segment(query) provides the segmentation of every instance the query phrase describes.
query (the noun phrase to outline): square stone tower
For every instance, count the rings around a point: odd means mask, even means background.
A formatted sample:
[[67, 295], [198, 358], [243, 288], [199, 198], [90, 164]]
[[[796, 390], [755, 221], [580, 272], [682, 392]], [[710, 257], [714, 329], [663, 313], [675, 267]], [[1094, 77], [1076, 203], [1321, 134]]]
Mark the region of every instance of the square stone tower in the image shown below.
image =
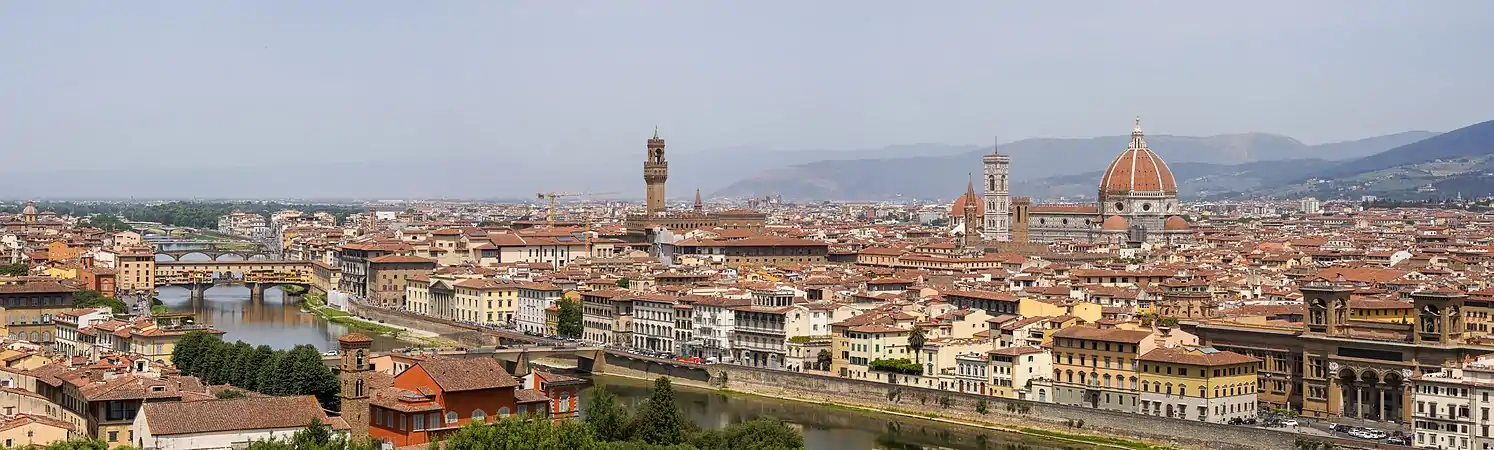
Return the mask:
[[1000, 154], [997, 147], [993, 144], [993, 153], [983, 156], [984, 193], [983, 197], [985, 203], [982, 234], [983, 240], [1002, 242], [1011, 241], [1011, 219], [1010, 215], [1011, 203], [1008, 184], [1010, 165], [1010, 156]]

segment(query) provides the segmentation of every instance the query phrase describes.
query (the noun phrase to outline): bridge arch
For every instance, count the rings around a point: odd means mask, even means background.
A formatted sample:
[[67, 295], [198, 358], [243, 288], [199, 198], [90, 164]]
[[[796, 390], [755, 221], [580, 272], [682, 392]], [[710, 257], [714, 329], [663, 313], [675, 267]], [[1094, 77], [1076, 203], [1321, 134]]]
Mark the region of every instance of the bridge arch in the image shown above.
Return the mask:
[[247, 259], [244, 255], [234, 252], [224, 252], [213, 257], [213, 261], [243, 261]]
[[160, 262], [173, 262], [177, 261], [176, 256], [166, 253], [156, 253], [154, 256], [155, 261]]
[[213, 261], [215, 258], [207, 252], [201, 251], [188, 251], [190, 252], [183, 253], [177, 256], [176, 260], [185, 262], [198, 261]]

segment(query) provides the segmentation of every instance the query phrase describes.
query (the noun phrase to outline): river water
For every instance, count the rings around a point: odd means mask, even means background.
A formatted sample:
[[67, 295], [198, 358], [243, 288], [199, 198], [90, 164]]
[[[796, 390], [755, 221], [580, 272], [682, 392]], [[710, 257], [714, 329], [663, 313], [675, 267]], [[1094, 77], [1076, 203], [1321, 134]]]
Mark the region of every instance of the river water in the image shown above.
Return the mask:
[[[776, 417], [794, 425], [803, 431], [808, 450], [914, 449], [987, 450], [1027, 450], [1092, 449], [1097, 447], [1034, 438], [1022, 435], [924, 420], [752, 396], [738, 395], [687, 387], [675, 384], [675, 400], [690, 420], [703, 427], [720, 428], [762, 416]], [[605, 376], [593, 376], [593, 386], [604, 386], [630, 407], [635, 407], [648, 397], [651, 382], [629, 378]]]
[[[189, 289], [174, 287], [158, 288], [158, 297], [172, 312], [190, 312], [195, 314], [199, 323], [211, 324], [217, 329], [225, 332], [224, 339], [228, 341], [243, 340], [255, 345], [267, 345], [277, 349], [287, 349], [299, 344], [310, 344], [324, 351], [337, 348], [336, 339], [351, 331], [345, 326], [327, 322], [313, 315], [301, 311], [298, 305], [286, 303], [284, 294], [277, 288], [266, 289], [262, 303], [251, 301], [249, 288], [242, 286], [214, 286], [206, 291], [203, 300], [191, 301]], [[395, 339], [374, 335], [374, 351], [384, 351], [406, 345]]]

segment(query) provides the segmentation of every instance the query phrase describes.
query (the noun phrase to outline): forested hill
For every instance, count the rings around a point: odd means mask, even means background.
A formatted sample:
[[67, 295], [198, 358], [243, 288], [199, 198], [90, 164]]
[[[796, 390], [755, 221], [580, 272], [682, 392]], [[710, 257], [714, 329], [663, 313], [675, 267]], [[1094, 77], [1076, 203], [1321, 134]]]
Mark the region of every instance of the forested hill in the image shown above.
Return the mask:
[[[216, 228], [219, 217], [237, 211], [259, 214], [267, 217], [274, 212], [291, 209], [308, 213], [325, 212], [335, 215], [340, 222], [350, 214], [362, 211], [359, 207], [350, 205], [314, 204], [297, 204], [272, 202], [202, 202], [174, 201], [162, 203], [45, 202], [35, 202], [37, 210], [78, 217], [90, 217], [94, 215], [122, 216], [131, 221], [156, 222], [168, 225], [198, 228]], [[0, 211], [13, 214], [19, 213], [25, 203], [10, 203], [0, 207]]]

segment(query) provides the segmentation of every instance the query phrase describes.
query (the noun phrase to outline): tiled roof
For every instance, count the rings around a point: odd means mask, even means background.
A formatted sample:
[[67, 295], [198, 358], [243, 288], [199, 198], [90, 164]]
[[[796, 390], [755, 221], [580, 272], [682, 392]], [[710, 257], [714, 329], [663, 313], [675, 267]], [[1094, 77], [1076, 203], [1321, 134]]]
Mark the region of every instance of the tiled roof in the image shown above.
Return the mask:
[[1221, 351], [1210, 348], [1175, 347], [1158, 347], [1137, 358], [1144, 361], [1162, 362], [1198, 366], [1217, 366], [1241, 364], [1253, 364], [1259, 361], [1255, 358], [1230, 351]]
[[339, 420], [331, 422], [314, 395], [300, 396], [270, 397], [249, 397], [236, 399], [190, 402], [158, 402], [146, 403], [141, 410], [153, 435], [171, 435], [227, 432], [232, 431], [303, 427], [315, 420], [335, 425], [339, 423], [346, 429], [346, 423]]
[[495, 359], [486, 358], [470, 359], [446, 358], [434, 358], [417, 363], [443, 391], [451, 392], [514, 387], [519, 385], [518, 381]]

